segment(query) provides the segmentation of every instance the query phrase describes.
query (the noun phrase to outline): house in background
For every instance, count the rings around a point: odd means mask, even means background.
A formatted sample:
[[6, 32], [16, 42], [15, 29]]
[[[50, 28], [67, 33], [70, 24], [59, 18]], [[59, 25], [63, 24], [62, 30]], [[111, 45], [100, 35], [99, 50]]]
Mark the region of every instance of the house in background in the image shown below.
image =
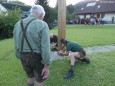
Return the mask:
[[1, 3], [0, 6], [0, 14], [3, 10], [3, 12], [7, 12], [7, 10]]
[[115, 0], [85, 0], [83, 1], [82, 1], [78, 3], [75, 5], [76, 11], [75, 11], [77, 15], [78, 15], [80, 19], [87, 19], [93, 17], [95, 17], [97, 20], [102, 19], [107, 23], [115, 23], [114, 18], [115, 20]]
[[25, 6], [19, 5], [8, 3], [0, 3], [0, 12], [3, 12], [1, 11], [6, 12], [8, 11], [6, 10], [11, 10], [15, 8], [20, 8], [22, 12], [21, 12], [20, 16], [23, 18], [28, 16], [30, 14], [29, 10], [30, 12], [31, 6]]

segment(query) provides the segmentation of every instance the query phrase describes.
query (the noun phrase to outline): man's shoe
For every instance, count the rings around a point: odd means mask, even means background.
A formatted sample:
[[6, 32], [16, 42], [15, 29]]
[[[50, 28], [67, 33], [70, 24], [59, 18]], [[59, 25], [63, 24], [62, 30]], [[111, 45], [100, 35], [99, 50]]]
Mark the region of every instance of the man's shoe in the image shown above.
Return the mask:
[[64, 75], [64, 79], [68, 79], [72, 77], [73, 77], [73, 70], [69, 70], [67, 74]]
[[84, 57], [86, 58], [81, 59], [81, 62], [85, 62], [85, 63], [89, 64], [90, 62], [89, 58]]

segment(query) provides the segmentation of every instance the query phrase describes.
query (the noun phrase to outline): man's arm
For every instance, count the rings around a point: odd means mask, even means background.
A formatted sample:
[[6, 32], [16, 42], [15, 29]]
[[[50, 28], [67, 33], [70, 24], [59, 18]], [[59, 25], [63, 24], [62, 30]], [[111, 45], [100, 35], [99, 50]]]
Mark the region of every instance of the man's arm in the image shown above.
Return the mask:
[[63, 51], [59, 51], [59, 55], [64, 56], [68, 56], [69, 54], [69, 52], [68, 51], [64, 51], [63, 53]]
[[41, 48], [42, 58], [42, 62], [44, 65], [49, 64], [50, 64], [50, 43], [49, 30], [48, 26], [45, 22], [44, 26], [41, 31]]
[[17, 45], [16, 47], [17, 41], [17, 32], [16, 34], [17, 22], [14, 27], [13, 32], [14, 44], [15, 54], [18, 59], [20, 58], [20, 56], [18, 52], [17, 51]]
[[66, 49], [65, 51], [59, 51], [59, 54], [64, 56], [68, 56], [69, 55], [69, 51], [71, 51], [71, 47], [72, 46], [68, 45], [67, 44]]
[[44, 26], [41, 31], [41, 50], [42, 58], [42, 62], [44, 65], [44, 67], [41, 74], [43, 77], [43, 79], [47, 78], [49, 74], [49, 70], [50, 58], [50, 43], [49, 30], [48, 26], [45, 22]]

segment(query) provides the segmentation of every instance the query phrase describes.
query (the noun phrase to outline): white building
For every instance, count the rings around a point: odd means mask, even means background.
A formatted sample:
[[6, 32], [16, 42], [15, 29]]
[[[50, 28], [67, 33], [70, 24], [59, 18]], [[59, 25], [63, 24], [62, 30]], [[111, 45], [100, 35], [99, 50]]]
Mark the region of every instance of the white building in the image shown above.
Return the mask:
[[107, 22], [108, 23], [115, 23], [115, 0], [85, 0], [77, 4], [76, 5], [76, 13], [79, 17], [80, 19], [84, 19], [92, 17], [92, 16], [98, 19], [100, 18]]
[[7, 10], [1, 3], [0, 6], [0, 13], [3, 11], [4, 12], [8, 11]]
[[31, 6], [24, 6], [10, 3], [0, 3], [0, 14], [3, 10], [3, 12], [7, 12], [7, 10], [11, 10], [15, 8], [16, 7], [21, 9], [21, 14], [20, 15], [22, 18], [27, 16], [31, 13], [29, 12], [31, 8]]

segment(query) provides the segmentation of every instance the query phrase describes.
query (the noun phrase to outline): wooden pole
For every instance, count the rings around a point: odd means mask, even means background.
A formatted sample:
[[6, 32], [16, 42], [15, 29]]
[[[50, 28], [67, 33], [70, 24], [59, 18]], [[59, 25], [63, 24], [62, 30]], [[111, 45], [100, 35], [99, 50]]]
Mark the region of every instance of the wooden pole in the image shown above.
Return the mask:
[[66, 0], [58, 0], [58, 41], [59, 49], [63, 49], [62, 48], [60, 41], [61, 38], [65, 38], [66, 34]]

